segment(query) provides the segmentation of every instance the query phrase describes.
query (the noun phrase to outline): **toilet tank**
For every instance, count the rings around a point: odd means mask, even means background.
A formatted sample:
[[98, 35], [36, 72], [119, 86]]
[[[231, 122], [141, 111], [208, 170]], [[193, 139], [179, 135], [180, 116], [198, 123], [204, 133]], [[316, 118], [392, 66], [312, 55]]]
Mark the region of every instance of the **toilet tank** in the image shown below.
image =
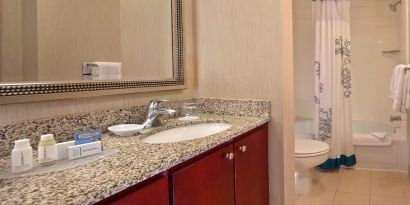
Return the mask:
[[297, 119], [295, 122], [294, 127], [295, 125], [295, 138], [304, 139], [313, 139], [314, 137], [313, 130], [313, 126], [312, 119]]

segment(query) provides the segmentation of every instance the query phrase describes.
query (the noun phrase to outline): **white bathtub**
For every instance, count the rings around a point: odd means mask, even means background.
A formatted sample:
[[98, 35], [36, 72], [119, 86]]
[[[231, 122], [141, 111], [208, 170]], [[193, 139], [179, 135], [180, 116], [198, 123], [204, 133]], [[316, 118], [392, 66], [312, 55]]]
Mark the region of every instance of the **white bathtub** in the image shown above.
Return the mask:
[[[408, 147], [406, 133], [401, 130], [406, 130], [405, 126], [397, 130], [394, 134], [394, 129], [381, 123], [361, 121], [353, 121], [353, 132], [356, 133], [383, 132], [391, 133], [393, 140], [392, 146], [385, 147], [355, 146], [355, 151], [357, 162], [355, 167], [359, 168], [368, 169], [390, 170], [407, 171], [408, 163]], [[298, 119], [295, 123], [295, 135], [299, 138], [313, 138], [313, 124], [311, 119]], [[407, 123], [401, 123], [405, 125]]]

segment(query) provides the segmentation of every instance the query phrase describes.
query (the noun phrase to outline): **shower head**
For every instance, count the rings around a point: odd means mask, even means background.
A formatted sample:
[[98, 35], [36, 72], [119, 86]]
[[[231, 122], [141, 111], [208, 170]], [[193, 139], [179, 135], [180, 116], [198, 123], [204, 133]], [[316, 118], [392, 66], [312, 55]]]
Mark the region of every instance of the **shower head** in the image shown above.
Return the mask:
[[389, 5], [389, 9], [394, 12], [397, 12], [398, 8], [397, 7], [400, 3], [401, 5], [401, 0], [398, 1], [394, 3], [390, 4]]

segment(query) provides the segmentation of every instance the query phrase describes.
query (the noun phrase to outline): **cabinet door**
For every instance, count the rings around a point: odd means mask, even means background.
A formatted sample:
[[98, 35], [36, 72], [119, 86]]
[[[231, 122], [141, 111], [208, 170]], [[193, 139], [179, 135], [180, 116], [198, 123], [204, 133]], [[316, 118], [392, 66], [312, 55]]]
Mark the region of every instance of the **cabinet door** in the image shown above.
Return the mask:
[[169, 205], [169, 200], [168, 179], [165, 175], [159, 179], [143, 187], [112, 202], [108, 203], [114, 205]]
[[236, 182], [235, 180], [236, 205], [268, 205], [269, 201], [268, 160], [268, 132], [267, 125], [266, 125], [249, 135], [234, 143], [235, 155], [235, 162]]
[[[173, 184], [173, 197], [174, 205], [234, 205], [234, 174], [233, 145], [229, 145], [210, 154], [204, 158], [182, 169], [176, 171], [172, 174]], [[229, 159], [229, 154], [231, 154], [231, 159]]]

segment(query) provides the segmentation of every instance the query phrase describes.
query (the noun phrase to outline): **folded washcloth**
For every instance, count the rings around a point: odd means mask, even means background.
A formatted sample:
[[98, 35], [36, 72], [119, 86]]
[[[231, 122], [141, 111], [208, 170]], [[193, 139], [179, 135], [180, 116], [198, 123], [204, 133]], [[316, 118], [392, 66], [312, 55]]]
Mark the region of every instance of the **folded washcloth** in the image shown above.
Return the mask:
[[374, 137], [382, 141], [386, 139], [387, 135], [387, 133], [385, 132], [371, 132], [370, 134]]
[[387, 137], [383, 140], [380, 140], [374, 136], [370, 134], [366, 133], [355, 133], [353, 136], [353, 141], [354, 145], [361, 146], [391, 146], [392, 144], [392, 140], [391, 136], [385, 136]]

